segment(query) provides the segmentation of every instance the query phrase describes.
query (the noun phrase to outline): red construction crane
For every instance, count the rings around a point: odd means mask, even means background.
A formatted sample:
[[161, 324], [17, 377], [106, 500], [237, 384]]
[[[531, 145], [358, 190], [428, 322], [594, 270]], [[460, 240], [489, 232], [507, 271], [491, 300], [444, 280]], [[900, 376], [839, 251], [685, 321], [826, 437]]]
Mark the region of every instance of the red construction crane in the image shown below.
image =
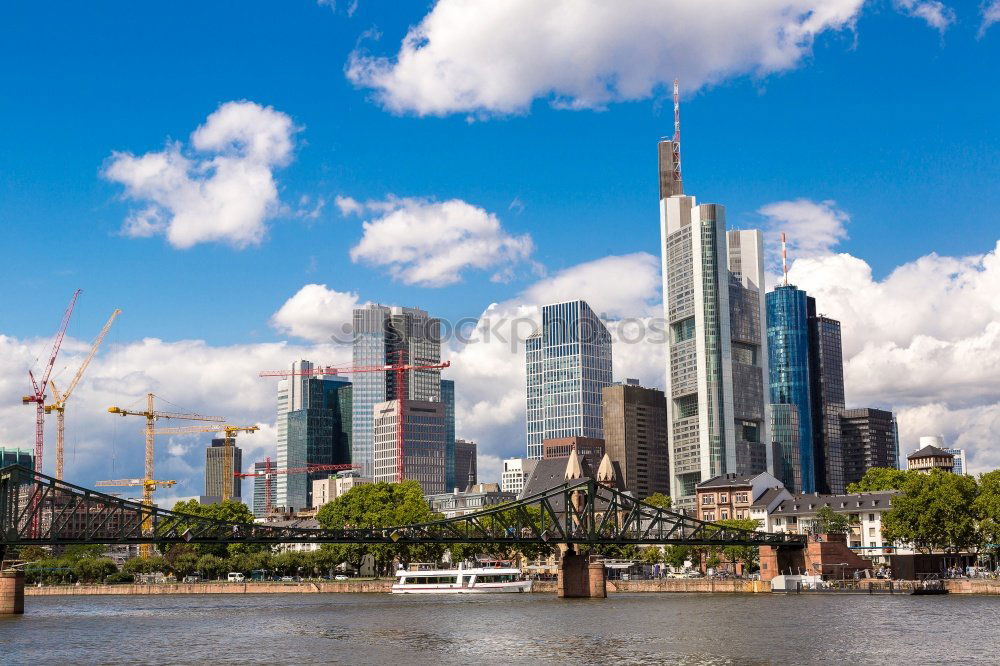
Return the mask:
[[401, 350], [397, 353], [397, 360], [393, 363], [376, 366], [363, 366], [341, 367], [327, 366], [297, 372], [289, 370], [263, 371], [259, 373], [259, 377], [276, 377], [335, 375], [374, 372], [391, 372], [395, 374], [395, 399], [397, 403], [396, 436], [396, 458], [397, 466], [396, 482], [404, 481], [405, 468], [404, 461], [404, 404], [406, 397], [406, 375], [407, 371], [439, 369], [450, 367], [450, 361], [436, 364], [409, 364], [405, 362], [405, 351]]
[[290, 474], [326, 471], [343, 471], [360, 467], [352, 464], [312, 464], [305, 467], [280, 469], [276, 470], [271, 468], [271, 460], [269, 456], [265, 460], [265, 467], [263, 471], [237, 473], [233, 476], [240, 479], [254, 477], [265, 477], [265, 515], [270, 514], [272, 507], [272, 493], [271, 488], [272, 476], [278, 474]]
[[42, 473], [42, 464], [44, 440], [43, 435], [46, 393], [49, 383], [49, 379], [68, 326], [76, 301], [82, 290], [76, 289], [66, 309], [55, 337], [50, 355], [39, 382], [36, 380], [31, 370], [28, 371], [32, 394], [22, 398], [22, 404], [35, 403], [36, 411], [35, 446], [34, 455], [34, 472]]

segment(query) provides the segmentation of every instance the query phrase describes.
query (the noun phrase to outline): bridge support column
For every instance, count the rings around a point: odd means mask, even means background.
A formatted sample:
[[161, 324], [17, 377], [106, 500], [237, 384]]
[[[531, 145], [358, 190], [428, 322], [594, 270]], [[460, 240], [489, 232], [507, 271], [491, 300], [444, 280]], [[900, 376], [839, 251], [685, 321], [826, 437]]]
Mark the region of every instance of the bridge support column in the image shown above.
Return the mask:
[[24, 588], [25, 580], [23, 571], [5, 570], [7, 571], [0, 571], [0, 616], [5, 615], [24, 614]]
[[784, 574], [795, 574], [804, 573], [806, 566], [804, 547], [799, 546], [759, 546], [760, 580], [766, 582], [771, 581], [774, 577]]
[[577, 553], [574, 546], [564, 546], [558, 569], [557, 594], [558, 598], [606, 598], [607, 594], [606, 585], [606, 573], [603, 561], [599, 560], [591, 561], [589, 555]]

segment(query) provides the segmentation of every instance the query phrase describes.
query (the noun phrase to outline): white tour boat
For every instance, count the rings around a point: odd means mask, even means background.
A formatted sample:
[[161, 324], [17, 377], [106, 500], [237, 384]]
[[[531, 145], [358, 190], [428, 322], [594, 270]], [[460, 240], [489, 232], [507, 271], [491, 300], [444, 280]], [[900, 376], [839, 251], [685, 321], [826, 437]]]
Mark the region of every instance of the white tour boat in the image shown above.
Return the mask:
[[519, 569], [499, 567], [482, 567], [466, 568], [461, 563], [457, 569], [441, 570], [399, 570], [396, 575], [398, 580], [392, 585], [391, 592], [395, 594], [467, 594], [531, 592], [532, 581], [524, 578]]

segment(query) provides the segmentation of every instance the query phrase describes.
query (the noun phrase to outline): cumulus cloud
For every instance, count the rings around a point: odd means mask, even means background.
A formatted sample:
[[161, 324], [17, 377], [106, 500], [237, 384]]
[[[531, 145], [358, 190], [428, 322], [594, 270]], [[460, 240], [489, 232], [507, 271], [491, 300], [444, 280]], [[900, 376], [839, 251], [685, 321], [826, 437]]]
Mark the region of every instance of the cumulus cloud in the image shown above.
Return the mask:
[[468, 269], [495, 269], [494, 280], [503, 281], [509, 274], [507, 270], [513, 265], [529, 258], [534, 248], [530, 234], [512, 235], [505, 230], [496, 215], [459, 199], [440, 201], [412, 198], [395, 198], [362, 204], [348, 197], [338, 197], [336, 203], [343, 213], [373, 212], [377, 216], [363, 223], [363, 238], [350, 251], [351, 260], [387, 268], [393, 277], [405, 283], [426, 286], [441, 286], [460, 282], [462, 272]]
[[340, 292], [330, 289], [324, 284], [307, 284], [285, 302], [278, 311], [273, 314], [270, 321], [272, 327], [279, 332], [314, 342], [349, 341], [354, 307], [359, 307], [359, 295], [353, 292]]
[[187, 147], [178, 142], [169, 142], [165, 149], [137, 156], [127, 152], [114, 152], [102, 173], [106, 179], [124, 185], [124, 197], [145, 204], [131, 212], [123, 227], [123, 233], [134, 238], [164, 234], [171, 245], [178, 248], [188, 248], [202, 242], [224, 242], [238, 248], [259, 244], [266, 234], [266, 220], [280, 210], [278, 192], [273, 171], [291, 161], [294, 135], [297, 129], [287, 114], [247, 101], [224, 103], [194, 131]]
[[910, 16], [922, 19], [931, 27], [943, 33], [955, 20], [955, 13], [950, 7], [937, 0], [893, 0], [894, 6], [900, 11]]
[[776, 202], [761, 207], [757, 212], [762, 218], [769, 270], [779, 272], [781, 267], [780, 234], [785, 233], [790, 259], [807, 258], [829, 255], [837, 244], [848, 237], [846, 226], [850, 219], [848, 214], [837, 207], [833, 200], [817, 201], [802, 198]]
[[1000, 22], [1000, 0], [993, 0], [989, 2], [985, 2], [982, 6], [982, 22], [979, 29], [978, 37], [982, 38], [987, 30], [994, 24]]
[[[537, 98], [565, 109], [599, 109], [610, 103], [648, 98], [659, 93], [677, 76], [687, 92], [743, 75], [760, 77], [794, 68], [810, 55], [815, 39], [825, 33], [852, 30], [866, 0], [724, 0], [707, 3], [696, 0], [632, 0], [625, 5], [601, 0], [510, 0], [488, 3], [463, 0], [438, 0], [427, 15], [407, 32], [395, 56], [383, 58], [358, 48], [349, 57], [345, 74], [356, 86], [372, 89], [378, 102], [393, 112], [422, 115], [519, 113], [527, 111]], [[895, 0], [897, 8], [941, 29], [952, 20], [950, 10], [935, 0]]]

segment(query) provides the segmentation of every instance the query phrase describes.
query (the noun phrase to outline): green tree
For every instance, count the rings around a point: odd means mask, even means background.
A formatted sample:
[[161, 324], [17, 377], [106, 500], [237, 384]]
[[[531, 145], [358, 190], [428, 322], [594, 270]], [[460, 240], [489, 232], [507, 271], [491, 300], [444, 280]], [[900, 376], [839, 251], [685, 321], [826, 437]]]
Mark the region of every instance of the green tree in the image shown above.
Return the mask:
[[[213, 519], [233, 523], [254, 523], [254, 517], [250, 509], [240, 501], [232, 499], [216, 504], [203, 505], [195, 499], [177, 502], [172, 511], [193, 516]], [[270, 546], [261, 544], [202, 544], [196, 545], [184, 544], [200, 555], [211, 554], [221, 557], [243, 553], [254, 552], [270, 552]], [[180, 532], [194, 524], [195, 521], [182, 521], [179, 526]], [[182, 545], [171, 544], [162, 547], [166, 554]]]
[[221, 557], [210, 554], [204, 554], [197, 561], [197, 569], [204, 578], [211, 580], [220, 579], [228, 570], [228, 566], [226, 561]]
[[73, 572], [77, 579], [85, 583], [98, 582], [103, 582], [107, 576], [117, 573], [118, 569], [115, 563], [112, 559], [103, 557], [83, 557], [78, 560], [73, 567]]
[[847, 493], [863, 493], [896, 490], [901, 490], [907, 479], [918, 473], [909, 471], [890, 468], [869, 468], [859, 482], [848, 484]]
[[30, 545], [28, 546], [21, 546], [18, 550], [17, 558], [26, 562], [34, 562], [49, 557], [49, 552], [40, 546]]
[[[343, 495], [324, 505], [317, 514], [317, 519], [321, 526], [326, 529], [381, 528], [428, 522], [438, 518], [424, 500], [420, 484], [415, 481], [405, 481], [401, 483], [379, 483], [356, 486]], [[445, 549], [439, 545], [413, 546], [402, 543], [373, 545], [355, 544], [332, 544], [327, 547], [328, 557], [359, 568], [365, 553], [371, 553], [380, 572], [388, 574], [395, 558], [404, 563], [412, 561], [439, 561]]]
[[[752, 571], [758, 567], [758, 559], [759, 549], [755, 546], [727, 546], [720, 549], [725, 561], [731, 562], [742, 562], [745, 571]], [[749, 531], [754, 531], [761, 525], [757, 519], [728, 519], [718, 521], [714, 524], [724, 527]]]
[[672, 505], [672, 501], [671, 497], [657, 492], [644, 499], [643, 502], [662, 509], [670, 509]]
[[883, 538], [890, 543], [912, 543], [915, 547], [925, 550], [943, 550], [947, 552], [960, 552], [977, 547], [981, 542], [981, 534], [978, 528], [976, 502], [978, 489], [974, 478], [950, 473], [936, 469], [928, 473], [914, 473], [909, 475], [902, 487], [901, 493], [893, 496], [890, 509], [884, 514], [882, 521]]
[[1000, 544], [1000, 469], [980, 475], [978, 486], [978, 494], [973, 506], [983, 541], [992, 545]]
[[845, 534], [850, 530], [852, 523], [851, 518], [846, 514], [835, 513], [832, 508], [828, 506], [824, 506], [817, 511], [816, 517], [813, 522], [813, 533], [818, 534], [828, 534], [832, 533]]
[[156, 556], [150, 557], [141, 557], [133, 558], [125, 562], [122, 568], [122, 572], [134, 575], [137, 574], [149, 574], [158, 572], [167, 573], [172, 570], [169, 563], [164, 557]]
[[654, 565], [665, 561], [663, 549], [658, 546], [649, 546], [641, 549], [639, 556], [639, 558], [644, 564]]
[[670, 566], [676, 569], [680, 569], [684, 567], [686, 561], [690, 560], [695, 561], [693, 550], [690, 546], [665, 546], [663, 556], [663, 561]]

